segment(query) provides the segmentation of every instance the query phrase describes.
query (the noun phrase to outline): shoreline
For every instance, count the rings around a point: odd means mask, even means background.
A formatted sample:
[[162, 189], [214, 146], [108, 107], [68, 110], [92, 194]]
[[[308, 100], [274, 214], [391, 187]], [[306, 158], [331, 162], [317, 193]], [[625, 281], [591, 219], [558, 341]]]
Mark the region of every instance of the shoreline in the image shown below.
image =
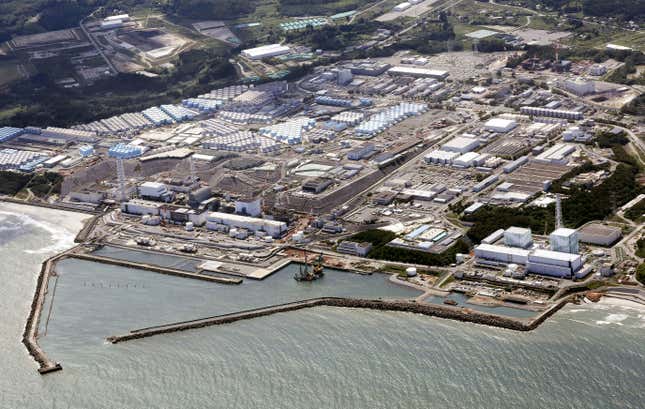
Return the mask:
[[[529, 331], [534, 330], [550, 317], [570, 302], [580, 299], [583, 293], [574, 293], [562, 298], [532, 318], [516, 318], [471, 309], [466, 306], [458, 307], [423, 302], [423, 298], [434, 292], [418, 285], [397, 279], [396, 274], [387, 274], [391, 283], [413, 288], [423, 292], [419, 297], [403, 300], [358, 299], [334, 297], [324, 297], [265, 307], [222, 315], [168, 324], [131, 331], [125, 335], [107, 337], [110, 342], [117, 343], [161, 334], [224, 324], [279, 313], [320, 306], [417, 313], [428, 316], [501, 328], [517, 331]], [[38, 364], [40, 375], [62, 370], [61, 364], [50, 359], [38, 344], [38, 331], [48, 290], [49, 280], [55, 270], [57, 262], [68, 257], [85, 258], [85, 255], [76, 254], [83, 244], [78, 244], [47, 258], [42, 262], [22, 340], [29, 353]], [[83, 242], [91, 232], [100, 216], [95, 214], [94, 217], [86, 217], [79, 222], [80, 226], [74, 239], [76, 243]], [[603, 291], [605, 299], [604, 303], [611, 304], [627, 303], [643, 307], [638, 301], [625, 300], [620, 293], [613, 294]], [[0, 204], [5, 203], [10, 206], [31, 206], [35, 208], [42, 207], [31, 203], [0, 200]], [[88, 213], [71, 209], [50, 208], [55, 211], [62, 211], [88, 216]], [[333, 266], [334, 269], [359, 274], [366, 273]], [[176, 275], [175, 270], [163, 268], [161, 272]], [[160, 268], [146, 265], [145, 269], [160, 270]], [[121, 264], [121, 261], [110, 260], [109, 264]], [[92, 260], [102, 262], [108, 260]], [[94, 256], [89, 258], [104, 258]]]
[[38, 343], [38, 332], [46, 297], [49, 290], [48, 286], [50, 277], [58, 260], [66, 257], [68, 253], [77, 249], [79, 245], [74, 245], [74, 240], [80, 232], [84, 230], [91, 221], [89, 212], [78, 209], [73, 209], [9, 199], [0, 196], [0, 207], [5, 206], [9, 212], [17, 213], [31, 218], [35, 217], [33, 210], [50, 210], [56, 212], [61, 212], [84, 216], [82, 220], [78, 220], [79, 226], [74, 235], [70, 234], [73, 238], [70, 242], [70, 247], [63, 250], [59, 250], [53, 255], [48, 257], [41, 263], [39, 272], [37, 276], [33, 296], [22, 335], [21, 341], [25, 346], [29, 354], [38, 364], [38, 372], [42, 375], [62, 370], [62, 365], [50, 359]]

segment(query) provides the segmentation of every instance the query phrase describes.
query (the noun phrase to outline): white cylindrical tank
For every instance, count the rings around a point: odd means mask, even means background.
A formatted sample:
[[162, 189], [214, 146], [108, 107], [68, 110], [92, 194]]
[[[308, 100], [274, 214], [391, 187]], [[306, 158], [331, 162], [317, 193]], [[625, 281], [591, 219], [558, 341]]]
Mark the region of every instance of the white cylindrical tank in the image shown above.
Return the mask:
[[417, 269], [414, 267], [408, 267], [406, 270], [406, 275], [409, 277], [413, 277], [417, 275]]
[[186, 222], [185, 226], [185, 230], [188, 231], [193, 231], [194, 229], [194, 223], [189, 221], [190, 222]]

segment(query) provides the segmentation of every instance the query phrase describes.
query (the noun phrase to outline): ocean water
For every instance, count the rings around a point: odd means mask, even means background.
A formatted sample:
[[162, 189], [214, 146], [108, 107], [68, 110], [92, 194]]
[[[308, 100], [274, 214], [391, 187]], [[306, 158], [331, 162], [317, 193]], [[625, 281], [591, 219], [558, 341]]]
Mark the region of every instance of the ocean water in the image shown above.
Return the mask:
[[[616, 305], [609, 302], [567, 307], [535, 331], [524, 333], [403, 313], [323, 307], [281, 314], [225, 325], [159, 336], [115, 345], [104, 342], [105, 335], [168, 320], [188, 319], [208, 313], [224, 312], [232, 306], [250, 306], [301, 295], [302, 289], [288, 287], [293, 280], [276, 280], [271, 290], [252, 289], [248, 294], [226, 286], [227, 292], [206, 283], [71, 260], [62, 265], [51, 312], [46, 334], [39, 340], [48, 354], [62, 363], [64, 370], [42, 377], [20, 341], [42, 259], [70, 245], [83, 216], [63, 212], [0, 204], [0, 257], [3, 261], [0, 291], [0, 342], [4, 369], [0, 378], [0, 408], [463, 408], [643, 408], [645, 400], [645, 310], [630, 304]], [[386, 297], [409, 296], [411, 290], [377, 281], [379, 276], [363, 277], [339, 275], [335, 291]], [[368, 278], [363, 283], [352, 278]]]

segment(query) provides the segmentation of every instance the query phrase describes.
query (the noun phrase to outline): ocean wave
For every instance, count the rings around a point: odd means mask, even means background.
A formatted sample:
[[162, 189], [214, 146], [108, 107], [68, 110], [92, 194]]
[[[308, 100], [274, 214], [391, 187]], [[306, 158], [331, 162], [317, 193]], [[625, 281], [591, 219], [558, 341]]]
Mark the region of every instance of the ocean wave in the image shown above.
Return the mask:
[[[25, 214], [14, 212], [0, 211], [0, 216], [5, 216], [0, 219], [0, 223], [5, 222], [0, 228], [1, 232], [3, 228], [7, 231], [18, 231], [23, 229], [28, 226], [32, 226], [49, 234], [52, 242], [50, 245], [37, 249], [25, 249], [24, 252], [30, 254], [44, 254], [66, 250], [74, 245], [74, 238], [70, 231], [61, 225], [50, 222], [37, 219]], [[8, 224], [9, 217], [15, 217], [18, 222]]]
[[629, 318], [629, 315], [625, 314], [621, 314], [615, 313], [617, 314], [610, 314], [606, 316], [603, 320], [596, 321], [597, 324], [602, 325], [609, 325], [613, 324], [618, 325], [623, 325], [622, 322]]

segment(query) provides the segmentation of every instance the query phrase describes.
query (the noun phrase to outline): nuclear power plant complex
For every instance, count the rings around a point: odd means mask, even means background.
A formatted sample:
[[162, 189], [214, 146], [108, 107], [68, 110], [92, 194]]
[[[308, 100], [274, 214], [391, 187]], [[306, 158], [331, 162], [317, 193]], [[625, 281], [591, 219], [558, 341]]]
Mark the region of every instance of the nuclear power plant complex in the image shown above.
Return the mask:
[[[614, 119], [598, 102], [586, 100], [604, 89], [561, 72], [553, 77], [528, 65], [507, 66], [517, 55], [507, 52], [484, 54], [474, 51], [423, 56], [407, 49], [382, 57], [331, 60], [312, 67], [293, 80], [243, 81], [138, 110], [67, 127], [0, 127], [0, 171], [25, 184], [6, 198], [96, 214], [85, 234], [88, 253], [103, 246], [143, 250], [157, 254], [191, 257], [200, 273], [228, 280], [263, 279], [290, 262], [304, 262], [303, 250], [315, 252], [327, 267], [366, 273], [381, 272], [443, 298], [457, 292], [465, 297], [464, 307], [491, 305], [541, 312], [574, 289], [634, 280], [633, 248], [643, 226], [627, 217], [642, 206], [628, 159], [641, 150], [630, 121]], [[275, 43], [243, 48], [235, 61], [246, 67], [265, 67], [283, 62], [304, 52], [297, 44]], [[105, 29], [129, 23], [115, 18], [104, 21]], [[403, 3], [395, 7], [400, 13], [415, 9], [416, 4]], [[300, 30], [295, 22], [282, 28], [288, 33]]]

